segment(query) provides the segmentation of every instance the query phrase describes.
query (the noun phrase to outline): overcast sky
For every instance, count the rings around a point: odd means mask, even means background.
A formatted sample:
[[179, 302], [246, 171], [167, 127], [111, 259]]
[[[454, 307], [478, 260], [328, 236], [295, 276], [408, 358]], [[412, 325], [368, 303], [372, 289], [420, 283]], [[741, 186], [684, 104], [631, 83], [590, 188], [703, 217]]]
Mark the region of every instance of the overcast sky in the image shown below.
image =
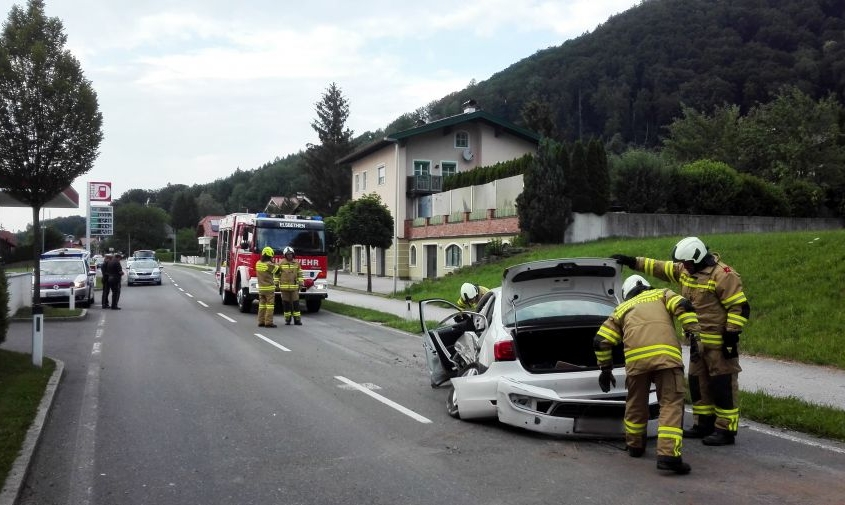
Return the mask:
[[[104, 139], [93, 169], [72, 183], [80, 195], [80, 210], [45, 210], [44, 218], [85, 214], [87, 182], [111, 181], [115, 198], [130, 189], [158, 189], [169, 184], [202, 184], [229, 176], [238, 168], [250, 171], [278, 157], [298, 152], [318, 140], [310, 124], [315, 116], [314, 107], [330, 83], [336, 82], [351, 105], [348, 126], [357, 134], [384, 127], [394, 119], [464, 87], [473, 79], [482, 81], [523, 58], [595, 29], [598, 24], [640, 2], [632, 0], [484, 0], [405, 2], [389, 1], [185, 0], [46, 0], [46, 14], [62, 21], [70, 48], [97, 92], [104, 123]], [[31, 210], [1, 208], [0, 228], [18, 232], [31, 223]], [[13, 4], [26, 7], [25, 1], [0, 0], [0, 13], [4, 23]]]

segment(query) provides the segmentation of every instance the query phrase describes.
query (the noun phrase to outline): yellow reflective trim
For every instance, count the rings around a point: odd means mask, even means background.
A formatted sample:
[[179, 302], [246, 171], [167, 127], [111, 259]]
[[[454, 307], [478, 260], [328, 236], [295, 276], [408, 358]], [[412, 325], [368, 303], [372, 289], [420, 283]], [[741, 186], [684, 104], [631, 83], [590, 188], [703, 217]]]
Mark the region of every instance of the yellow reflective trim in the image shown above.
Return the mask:
[[669, 432], [666, 434], [671, 434], [682, 435], [683, 431], [681, 428], [679, 428], [671, 426], [662, 426], [658, 427], [658, 433], [667, 432]]
[[643, 270], [646, 274], [650, 276], [654, 276], [654, 268], [655, 260], [650, 258], [644, 258]]
[[738, 428], [739, 412], [739, 408], [729, 409], [720, 409], [719, 407], [715, 408], [715, 413], [717, 417], [725, 419], [728, 421], [728, 430], [731, 431], [736, 432]]
[[706, 284], [699, 284], [695, 278], [684, 272], [681, 276], [680, 283], [684, 286], [691, 288], [698, 289], [702, 289], [715, 292], [716, 284], [715, 280], [708, 280]]
[[730, 312], [727, 316], [727, 322], [738, 326], [743, 327], [747, 322], [747, 318], [741, 316], [736, 314], [730, 314]]
[[664, 263], [664, 275], [671, 281], [677, 283], [678, 281], [675, 274], [675, 267], [674, 263], [668, 261]]
[[685, 312], [678, 316], [678, 320], [684, 325], [690, 324], [694, 322], [695, 323], [699, 323], [697, 316], [694, 312]]
[[730, 297], [725, 299], [721, 302], [724, 307], [727, 308], [731, 307], [735, 305], [743, 303], [747, 301], [747, 299], [744, 292], [740, 292]]
[[627, 420], [624, 421], [626, 433], [636, 435], [645, 433], [646, 429], [647, 423], [633, 423]]
[[641, 347], [629, 350], [625, 352], [625, 356], [626, 362], [630, 362], [642, 359], [659, 355], [667, 355], [682, 361], [682, 353], [680, 349], [675, 346], [664, 344]]
[[723, 341], [722, 340], [722, 334], [713, 334], [699, 333], [699, 337], [702, 343], [716, 345], [721, 345]]
[[618, 344], [620, 340], [620, 334], [614, 330], [609, 327], [602, 325], [596, 334], [602, 337], [614, 344]]
[[678, 303], [679, 303], [684, 299], [680, 295], [676, 295], [667, 301], [666, 308], [672, 313], [674, 313], [677, 307]]
[[710, 404], [708, 405], [693, 405], [692, 410], [694, 415], [713, 415], [715, 412], [715, 405]]

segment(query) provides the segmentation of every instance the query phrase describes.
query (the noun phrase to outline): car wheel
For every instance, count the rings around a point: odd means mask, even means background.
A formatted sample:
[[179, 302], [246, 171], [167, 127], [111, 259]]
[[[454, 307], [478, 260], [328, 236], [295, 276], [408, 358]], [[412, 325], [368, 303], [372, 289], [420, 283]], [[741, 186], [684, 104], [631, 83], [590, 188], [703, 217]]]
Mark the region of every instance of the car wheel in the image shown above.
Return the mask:
[[[456, 419], [460, 419], [460, 415], [456, 399], [455, 387], [451, 387], [447, 396], [446, 405], [447, 413], [452, 417]], [[458, 375], [460, 377], [474, 376], [479, 374], [478, 364], [471, 364], [464, 368]]]
[[307, 299], [306, 302], [306, 307], [309, 313], [315, 313], [320, 310], [322, 299]]
[[241, 313], [250, 313], [252, 310], [252, 300], [250, 296], [247, 288], [239, 288], [238, 291], [237, 302]]
[[221, 279], [219, 289], [219, 293], [222, 297], [222, 301], [223, 305], [234, 305], [237, 301], [236, 296], [231, 292], [224, 289], [224, 284], [222, 276]]

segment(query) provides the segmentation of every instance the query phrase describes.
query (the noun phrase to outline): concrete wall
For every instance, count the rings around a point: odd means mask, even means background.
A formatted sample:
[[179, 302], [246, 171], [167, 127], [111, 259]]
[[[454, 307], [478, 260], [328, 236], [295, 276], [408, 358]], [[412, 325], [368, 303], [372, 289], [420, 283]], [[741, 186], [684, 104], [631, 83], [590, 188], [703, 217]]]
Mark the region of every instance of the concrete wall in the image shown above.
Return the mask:
[[708, 215], [609, 213], [602, 215], [574, 213], [575, 222], [565, 231], [565, 243], [581, 243], [608, 237], [643, 237], [700, 235], [724, 233], [767, 232], [833, 229], [843, 228], [843, 221], [839, 219], [766, 217], [758, 216], [712, 216]]
[[32, 293], [33, 273], [6, 273], [9, 291], [9, 296], [8, 313], [10, 316], [17, 312], [22, 307], [30, 307], [32, 304]]

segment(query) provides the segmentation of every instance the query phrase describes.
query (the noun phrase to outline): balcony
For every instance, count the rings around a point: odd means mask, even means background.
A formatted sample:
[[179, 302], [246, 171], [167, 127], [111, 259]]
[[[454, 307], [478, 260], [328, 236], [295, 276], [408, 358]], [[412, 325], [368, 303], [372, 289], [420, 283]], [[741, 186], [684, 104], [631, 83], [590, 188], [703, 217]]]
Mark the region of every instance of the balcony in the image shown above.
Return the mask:
[[438, 193], [442, 191], [442, 176], [423, 175], [407, 176], [407, 189], [406, 191], [409, 196]]

